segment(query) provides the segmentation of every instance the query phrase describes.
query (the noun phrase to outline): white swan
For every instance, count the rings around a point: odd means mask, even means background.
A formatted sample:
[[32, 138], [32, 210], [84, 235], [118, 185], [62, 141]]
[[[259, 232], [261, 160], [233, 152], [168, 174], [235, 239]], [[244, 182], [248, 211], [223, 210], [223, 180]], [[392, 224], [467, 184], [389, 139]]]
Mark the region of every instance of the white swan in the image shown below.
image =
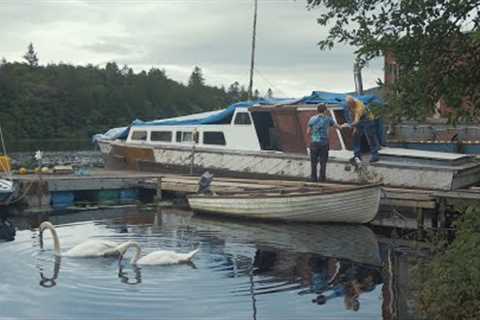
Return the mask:
[[43, 231], [46, 229], [50, 230], [53, 238], [54, 244], [54, 254], [58, 256], [81, 257], [99, 257], [118, 256], [124, 254], [124, 251], [120, 251], [123, 247], [119, 244], [115, 242], [106, 240], [100, 240], [94, 239], [88, 240], [78, 245], [61, 254], [59, 238], [54, 226], [49, 222], [46, 221], [41, 224], [39, 228], [40, 234], [40, 248], [44, 249], [43, 248]]
[[137, 265], [167, 265], [183, 263], [190, 262], [195, 254], [200, 250], [198, 249], [194, 250], [188, 253], [178, 253], [174, 251], [160, 250], [152, 252], [147, 255], [140, 258], [141, 253], [141, 249], [138, 243], [134, 241], [128, 241], [118, 246], [118, 251], [122, 253], [120, 258], [120, 262], [124, 254], [130, 246], [136, 249], [135, 255], [131, 259], [130, 263]]

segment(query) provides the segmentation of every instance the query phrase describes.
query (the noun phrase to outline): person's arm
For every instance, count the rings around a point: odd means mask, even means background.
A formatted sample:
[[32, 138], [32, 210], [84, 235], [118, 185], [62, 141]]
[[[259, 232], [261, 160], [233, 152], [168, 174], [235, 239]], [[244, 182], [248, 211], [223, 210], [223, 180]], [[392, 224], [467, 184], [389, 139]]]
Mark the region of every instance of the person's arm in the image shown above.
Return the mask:
[[332, 119], [334, 118], [330, 118], [330, 126], [332, 126], [337, 129], [342, 129], [342, 126], [338, 125], [335, 120]]

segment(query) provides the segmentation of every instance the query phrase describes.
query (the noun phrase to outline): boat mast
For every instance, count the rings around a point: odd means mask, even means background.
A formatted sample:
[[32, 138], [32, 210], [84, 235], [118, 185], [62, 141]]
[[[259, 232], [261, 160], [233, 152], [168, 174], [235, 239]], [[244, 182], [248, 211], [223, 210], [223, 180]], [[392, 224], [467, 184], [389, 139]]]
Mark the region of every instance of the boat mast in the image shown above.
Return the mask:
[[248, 99], [251, 100], [252, 98], [253, 76], [254, 69], [255, 49], [256, 31], [257, 11], [258, 4], [257, 1], [259, 0], [254, 0], [254, 11], [253, 28], [252, 41], [251, 60], [250, 73], [250, 77], [248, 91]]
[[363, 84], [361, 71], [362, 67], [361, 67], [359, 59], [357, 58], [354, 62], [353, 68], [354, 76], [355, 89], [356, 95], [363, 95]]

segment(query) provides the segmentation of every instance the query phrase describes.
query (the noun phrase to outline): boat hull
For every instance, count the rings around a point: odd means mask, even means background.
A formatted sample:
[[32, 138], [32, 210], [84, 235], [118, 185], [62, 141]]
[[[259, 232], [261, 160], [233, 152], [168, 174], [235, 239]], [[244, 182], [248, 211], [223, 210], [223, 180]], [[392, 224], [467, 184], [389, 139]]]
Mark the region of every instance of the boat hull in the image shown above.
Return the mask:
[[[310, 159], [305, 155], [266, 151], [255, 151], [225, 150], [198, 148], [193, 153], [191, 147], [181, 146], [169, 146], [133, 145], [115, 141], [101, 140], [97, 142], [104, 159], [106, 169], [136, 170], [175, 173], [202, 173], [207, 170], [217, 175], [233, 176], [251, 178], [267, 177], [308, 179], [310, 175]], [[363, 184], [370, 183], [380, 183], [386, 186], [435, 190], [451, 190], [468, 186], [480, 182], [480, 164], [467, 158], [445, 158], [440, 160], [433, 158], [414, 159], [415, 162], [410, 162], [400, 157], [392, 157], [386, 148], [381, 155], [382, 161], [364, 167], [360, 170], [355, 170], [349, 162], [350, 152], [341, 157], [331, 152], [331, 156], [327, 165], [327, 180], [335, 182]], [[412, 159], [411, 150], [405, 150], [406, 157]]]
[[252, 196], [228, 196], [192, 195], [188, 196], [188, 202], [193, 211], [206, 213], [227, 215], [232, 217], [268, 220], [279, 220], [301, 222], [313, 222], [317, 223], [328, 222], [351, 223], [367, 223], [374, 219], [378, 211], [381, 194], [381, 186], [366, 186], [350, 190], [324, 193], [320, 192], [286, 195], [275, 195], [259, 193]]

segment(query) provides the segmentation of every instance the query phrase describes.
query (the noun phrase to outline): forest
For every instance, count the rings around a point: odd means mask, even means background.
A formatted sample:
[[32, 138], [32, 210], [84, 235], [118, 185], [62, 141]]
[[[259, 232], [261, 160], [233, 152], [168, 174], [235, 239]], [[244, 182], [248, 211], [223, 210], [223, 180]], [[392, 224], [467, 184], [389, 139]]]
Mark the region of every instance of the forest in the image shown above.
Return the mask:
[[[128, 66], [119, 67], [115, 62], [109, 62], [103, 67], [93, 65], [79, 66], [61, 63], [57, 64], [39, 65], [37, 55], [31, 43], [24, 57], [25, 62], [8, 62], [3, 58], [0, 63], [0, 124], [7, 141], [16, 141], [26, 139], [89, 139], [93, 134], [103, 132], [110, 128], [129, 125], [134, 119], [148, 120], [164, 118], [224, 108], [234, 102], [248, 99], [248, 92], [236, 81], [227, 88], [206, 85], [204, 76], [200, 67], [194, 67], [187, 85], [168, 78], [164, 70], [156, 68], [136, 73]], [[253, 97], [259, 97], [256, 89]]]

